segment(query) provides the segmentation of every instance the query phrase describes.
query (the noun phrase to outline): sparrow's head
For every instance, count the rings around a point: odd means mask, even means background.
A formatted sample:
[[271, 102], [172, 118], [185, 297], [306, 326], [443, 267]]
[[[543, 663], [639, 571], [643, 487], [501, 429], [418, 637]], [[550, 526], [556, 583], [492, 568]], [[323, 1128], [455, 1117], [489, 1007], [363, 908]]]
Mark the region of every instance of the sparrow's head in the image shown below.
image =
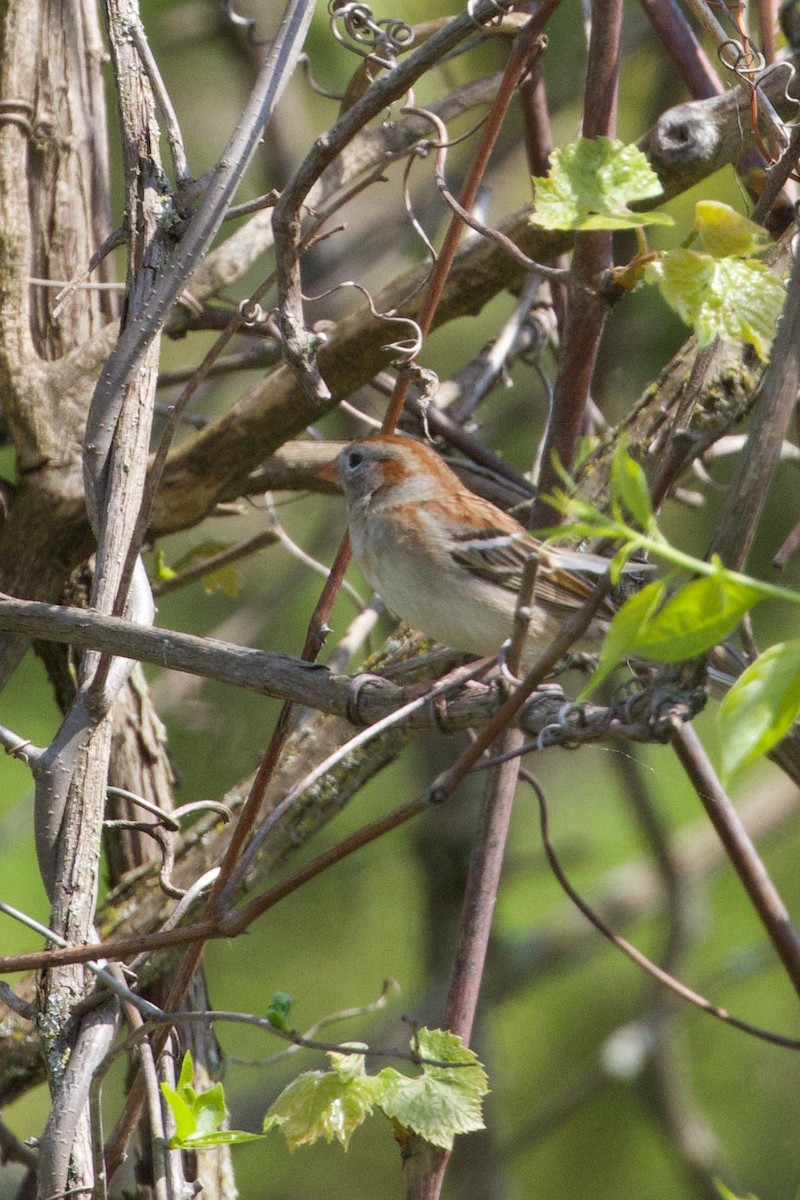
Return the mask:
[[340, 484], [349, 504], [376, 498], [385, 499], [389, 494], [396, 495], [401, 488], [405, 492], [412, 483], [418, 493], [425, 488], [425, 483], [440, 478], [442, 472], [450, 473], [434, 450], [423, 444], [401, 435], [380, 435], [355, 441], [342, 450], [333, 462], [317, 473], [322, 477], [335, 480]]

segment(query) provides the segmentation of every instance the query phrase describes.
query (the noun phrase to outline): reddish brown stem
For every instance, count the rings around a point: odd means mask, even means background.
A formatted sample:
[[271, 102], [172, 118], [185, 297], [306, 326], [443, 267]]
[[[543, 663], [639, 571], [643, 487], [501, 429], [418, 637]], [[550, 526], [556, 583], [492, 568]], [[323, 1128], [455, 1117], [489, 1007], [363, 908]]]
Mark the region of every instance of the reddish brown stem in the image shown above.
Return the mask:
[[775, 0], [761, 0], [758, 6], [759, 36], [761, 52], [767, 65], [775, 61], [777, 20], [777, 8]]
[[[563, 354], [554, 389], [552, 411], [543, 455], [539, 491], [540, 498], [552, 491], [560, 482], [559, 467], [572, 471], [579, 436], [583, 433], [595, 366], [608, 305], [599, 294], [596, 284], [612, 262], [612, 245], [610, 232], [589, 232], [576, 235], [569, 285], [569, 300], [564, 332]], [[592, 7], [592, 26], [586, 78], [583, 131], [584, 137], [613, 136], [615, 129], [618, 85], [622, 0], [594, 0]], [[531, 516], [532, 527], [552, 524], [552, 511], [543, 500], [539, 498]]]
[[[468, 1042], [471, 1036], [482, 980], [520, 764], [519, 756], [503, 763], [489, 785], [473, 847], [462, 911], [450, 988], [445, 1011], [445, 1026]], [[434, 1146], [420, 1146], [418, 1159], [410, 1183], [409, 1195], [415, 1200], [438, 1200], [450, 1154]], [[499, 741], [498, 752], [502, 754], [519, 750], [525, 738], [519, 729], [509, 729]]]
[[[545, 177], [549, 168], [549, 158], [553, 147], [546, 84], [538, 65], [524, 81], [520, 89], [521, 108], [528, 164], [531, 175], [535, 177]], [[562, 336], [566, 317], [567, 291], [563, 283], [550, 281], [550, 293], [560, 335]], [[568, 266], [567, 255], [560, 255], [554, 265], [565, 270]]]
[[[459, 204], [467, 211], [471, 210], [512, 98], [522, 79], [543, 49], [536, 39], [561, 0], [543, 0], [536, 14], [515, 39], [497, 95], [484, 124], [476, 156], [459, 198]], [[464, 226], [463, 219], [454, 212], [432, 273], [417, 321], [424, 339], [429, 332]], [[383, 421], [383, 432], [392, 432], [397, 424], [411, 382], [406, 375], [400, 375]]]
[[800, 939], [792, 924], [789, 914], [739, 816], [719, 781], [697, 735], [690, 725], [678, 729], [672, 740], [673, 747], [725, 848], [731, 863], [739, 876], [796, 991], [800, 996]]
[[645, 12], [677, 68], [691, 95], [696, 99], [707, 98], [721, 94], [724, 89], [721, 81], [682, 10], [675, 0], [641, 0]]

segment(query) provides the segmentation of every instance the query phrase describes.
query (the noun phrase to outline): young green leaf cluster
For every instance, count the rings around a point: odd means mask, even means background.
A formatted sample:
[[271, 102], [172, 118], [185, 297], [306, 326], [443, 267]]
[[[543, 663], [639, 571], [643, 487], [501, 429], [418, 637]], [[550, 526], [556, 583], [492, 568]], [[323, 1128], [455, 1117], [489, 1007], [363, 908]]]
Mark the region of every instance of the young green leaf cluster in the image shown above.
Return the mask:
[[353, 1131], [376, 1109], [398, 1126], [418, 1134], [436, 1146], [450, 1150], [455, 1135], [483, 1129], [481, 1102], [488, 1089], [487, 1076], [476, 1055], [455, 1035], [447, 1031], [421, 1029], [411, 1046], [423, 1061], [418, 1075], [407, 1076], [388, 1066], [373, 1076], [366, 1073], [364, 1047], [356, 1044], [328, 1054], [331, 1070], [303, 1072], [288, 1085], [268, 1109], [261, 1134], [221, 1128], [227, 1112], [221, 1083], [199, 1094], [192, 1088], [192, 1061], [190, 1053], [185, 1054], [177, 1090], [162, 1084], [162, 1091], [177, 1125], [169, 1146], [186, 1150], [222, 1144], [236, 1144], [259, 1139], [275, 1128], [281, 1130], [290, 1151], [323, 1138], [329, 1143], [335, 1139], [346, 1149]]
[[[668, 564], [674, 570], [664, 579], [653, 580], [631, 596], [615, 613], [601, 650], [597, 669], [580, 699], [584, 698], [626, 658], [637, 657], [667, 663], [687, 660], [708, 652], [735, 630], [744, 615], [763, 599], [773, 598], [800, 605], [800, 594], [727, 570], [717, 557], [708, 562], [688, 556], [669, 543], [657, 525], [644, 472], [621, 443], [617, 450], [611, 472], [611, 513], [603, 513], [574, 493], [558, 491], [550, 500], [570, 520], [550, 532], [554, 539], [568, 537], [614, 539], [620, 547], [610, 565], [612, 580], [616, 581], [625, 563], [638, 551]], [[800, 638], [770, 647], [750, 665], [728, 691], [719, 711], [724, 776], [729, 775], [769, 751], [783, 738], [800, 714]], [[681, 583], [679, 573], [689, 573], [694, 577]]]
[[764, 263], [752, 256], [767, 249], [770, 240], [766, 231], [721, 202], [706, 200], [696, 205], [694, 226], [704, 250], [680, 248], [667, 252], [645, 267], [645, 280], [658, 286], [665, 300], [694, 331], [701, 349], [718, 337], [732, 343], [744, 341], [752, 344], [761, 359], [766, 361], [785, 298], [785, 287]]
[[[696, 204], [693, 237], [699, 239], [702, 249], [678, 248], [665, 252], [644, 254], [628, 269], [626, 286], [637, 286], [642, 280], [656, 285], [667, 303], [693, 330], [701, 349], [718, 337], [730, 343], [748, 342], [763, 360], [767, 358], [785, 296], [784, 285], [756, 256], [768, 248], [770, 240], [765, 230], [721, 202], [706, 200]], [[551, 155], [548, 176], [533, 179], [537, 209], [531, 221], [546, 228], [578, 231], [637, 229], [653, 224], [672, 225], [672, 218], [662, 212], [635, 213], [629, 205], [656, 198], [663, 190], [645, 155], [634, 145], [626, 145], [617, 140], [601, 137], [594, 139], [582, 138]]]
[[180, 1075], [176, 1090], [162, 1082], [161, 1091], [174, 1118], [176, 1129], [169, 1143], [170, 1147], [190, 1150], [194, 1150], [226, 1144], [240, 1144], [260, 1139], [263, 1135], [238, 1130], [229, 1130], [221, 1127], [226, 1117], [226, 1106], [222, 1084], [218, 1083], [205, 1091], [197, 1093], [192, 1085], [193, 1073], [193, 1062], [191, 1054], [188, 1050], [183, 1059]]
[[304, 1072], [288, 1085], [270, 1108], [264, 1120], [264, 1131], [279, 1128], [291, 1150], [323, 1137], [330, 1143], [335, 1137], [346, 1149], [352, 1133], [375, 1108], [404, 1129], [413, 1131], [442, 1149], [451, 1149], [455, 1135], [484, 1128], [480, 1102], [488, 1090], [487, 1077], [476, 1055], [455, 1035], [447, 1031], [422, 1029], [411, 1047], [423, 1058], [438, 1063], [457, 1063], [457, 1069], [423, 1063], [420, 1074], [409, 1077], [388, 1066], [373, 1076], [366, 1073], [364, 1055], [356, 1045], [348, 1052], [329, 1054], [332, 1070]]

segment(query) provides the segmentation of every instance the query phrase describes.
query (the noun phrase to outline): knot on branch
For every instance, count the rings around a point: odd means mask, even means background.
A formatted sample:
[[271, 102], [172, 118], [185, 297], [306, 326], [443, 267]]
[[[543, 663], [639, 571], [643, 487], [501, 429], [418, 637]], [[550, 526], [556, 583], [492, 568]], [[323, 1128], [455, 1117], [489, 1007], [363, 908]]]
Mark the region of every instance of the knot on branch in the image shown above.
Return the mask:
[[720, 150], [721, 130], [713, 118], [714, 111], [711, 105], [700, 111], [694, 102], [688, 102], [669, 110], [660, 117], [648, 135], [645, 152], [657, 170], [659, 165], [688, 165], [714, 161]]
[[364, 718], [360, 712], [359, 708], [362, 692], [366, 685], [377, 683], [384, 687], [386, 682], [382, 677], [369, 672], [362, 672], [354, 677], [350, 684], [346, 700], [346, 718], [353, 726], [361, 726], [370, 724], [369, 720]]
[[283, 340], [284, 357], [299, 379], [305, 395], [311, 404], [320, 406], [326, 404], [331, 398], [331, 394], [320, 373], [316, 360], [317, 352], [327, 339], [324, 335], [313, 333], [283, 310], [279, 316], [279, 325]]

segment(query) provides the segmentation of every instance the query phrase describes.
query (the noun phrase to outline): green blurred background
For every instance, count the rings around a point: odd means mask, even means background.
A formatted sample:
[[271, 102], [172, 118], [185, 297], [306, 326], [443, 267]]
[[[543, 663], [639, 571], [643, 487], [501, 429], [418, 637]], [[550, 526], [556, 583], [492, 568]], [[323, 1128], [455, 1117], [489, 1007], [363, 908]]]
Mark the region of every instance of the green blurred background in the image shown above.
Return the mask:
[[[534, 795], [520, 786], [475, 1045], [489, 1070], [488, 1132], [459, 1140], [446, 1187], [448, 1196], [683, 1200], [709, 1193], [687, 1163], [714, 1140], [720, 1174], [734, 1191], [780, 1200], [794, 1196], [800, 1179], [798, 1056], [747, 1037], [654, 992], [648, 979], [588, 927], [560, 891], [543, 860]], [[214, 1006], [263, 1013], [276, 989], [294, 996], [293, 1022], [303, 1029], [329, 1012], [374, 1001], [389, 976], [403, 989], [382, 1014], [334, 1027], [333, 1037], [404, 1045], [412, 1022], [439, 1023], [481, 781], [462, 789], [450, 805], [372, 845], [289, 898], [237, 941], [212, 943], [206, 957]], [[641, 896], [646, 915], [624, 929], [637, 945], [658, 957], [668, 933], [647, 837], [629, 799], [626, 769], [635, 772], [664, 834], [686, 833], [682, 862], [712, 843], [698, 802], [669, 749], [617, 746], [551, 752], [528, 760], [549, 796], [553, 838], [573, 882], [586, 895]], [[679, 882], [690, 928], [676, 973], [735, 1014], [785, 1034], [800, 1034], [796, 999], [734, 874], [726, 865]], [[215, 163], [236, 117], [260, 54], [224, 30], [215, 3], [150, 0], [142, 5], [146, 28], [182, 123], [195, 176]], [[181, 778], [179, 800], [218, 798], [255, 766], [276, 718], [275, 704], [221, 686], [149, 671]], [[241, 567], [237, 596], [190, 587], [160, 601], [159, 624], [291, 653], [299, 652], [320, 582], [276, 546]], [[349, 1152], [322, 1145], [289, 1156], [279, 1136], [233, 1151], [239, 1185], [245, 1200], [369, 1200], [403, 1195], [398, 1152], [384, 1119], [376, 1117], [354, 1136]], [[344, 277], [377, 286], [423, 256], [403, 217], [397, 167], [345, 215], [349, 227], [309, 260], [307, 288], [316, 294]], [[594, 395], [610, 422], [619, 419], [686, 336], [657, 296], [646, 289], [620, 303], [609, 320]], [[7, 757], [0, 762], [0, 875], [4, 899], [46, 921], [47, 908], [34, 866], [29, 773]], [[684, 92], [637, 6], [628, 6], [618, 134], [631, 141]], [[319, 1055], [299, 1054], [280, 1067], [240, 1064], [276, 1053], [280, 1046], [245, 1028], [219, 1026], [218, 1036], [230, 1057], [225, 1085], [235, 1127], [258, 1129], [267, 1106], [293, 1073], [325, 1065]], [[463, 739], [430, 736], [413, 745], [312, 846], [313, 853], [405, 800], [459, 752]], [[250, 173], [241, 199], [281, 185], [337, 107], [296, 81]], [[536, 372], [519, 364], [510, 391], [499, 387], [481, 411], [481, 437], [521, 469], [529, 468], [546, 407]], [[552, 22], [545, 64], [557, 144], [578, 133], [583, 46], [579, 6], [566, 0]], [[39, 662], [30, 654], [0, 701], [1, 720], [40, 746], [50, 740], [59, 719]], [[513, 307], [506, 295], [432, 337], [424, 358], [444, 379], [477, 353]], [[277, 497], [281, 519], [295, 540], [328, 562], [344, 525], [343, 505], [307, 497]], [[529, 201], [530, 188], [517, 115], [512, 115], [490, 172], [492, 221]], [[800, 515], [794, 469], [782, 467], [751, 569], [770, 578], [770, 559]], [[790, 814], [762, 843], [766, 862], [791, 911], [800, 912], [798, 819]], [[342, 91], [358, 61], [332, 41], [321, 4], [308, 46], [315, 78], [332, 91]], [[237, 541], [264, 527], [263, 505], [256, 501], [238, 518], [212, 522], [159, 546], [171, 563], [203, 540]], [[687, 234], [695, 201], [702, 193], [748, 210], [734, 173], [728, 169], [670, 205], [677, 227], [654, 238], [675, 244]], [[669, 507], [664, 526], [683, 548], [703, 553], [718, 511], [720, 493], [711, 489], [704, 511]], [[502, 64], [502, 51], [490, 45], [452, 62], [418, 93], [421, 98]], [[790, 787], [778, 770], [766, 763], [739, 779], [734, 796], [743, 803], [778, 800]], [[446, 214], [431, 184], [430, 164], [419, 164], [413, 174], [418, 213], [431, 236], [441, 235]], [[19, 1137], [37, 1135], [48, 1104], [41, 1088], [3, 1115]], [[242, 374], [204, 386], [196, 410], [209, 416], [223, 410], [250, 381]], [[405, 0], [375, 11], [414, 22], [457, 10], [455, 3]], [[164, 367], [177, 369], [200, 359], [212, 335], [165, 344]], [[239, 7], [268, 35], [283, 5], [268, 0]], [[757, 632], [766, 641], [793, 632], [777, 610], [761, 616]], [[33, 946], [36, 940], [3, 917], [3, 953]], [[361, 301], [351, 292], [314, 307], [314, 318], [334, 316]], [[352, 420], [336, 415], [321, 423], [320, 434], [339, 438], [356, 430]], [[469, 159], [471, 143], [452, 153], [447, 174], [455, 184]], [[716, 756], [714, 705], [696, 725]], [[353, 608], [342, 598], [335, 613], [335, 634], [345, 630]], [[9, 1166], [0, 1178], [0, 1197], [12, 1196], [17, 1175]], [[267, 262], [243, 281], [240, 297], [271, 268]], [[119, 179], [115, 181], [115, 218], [120, 219]]]

